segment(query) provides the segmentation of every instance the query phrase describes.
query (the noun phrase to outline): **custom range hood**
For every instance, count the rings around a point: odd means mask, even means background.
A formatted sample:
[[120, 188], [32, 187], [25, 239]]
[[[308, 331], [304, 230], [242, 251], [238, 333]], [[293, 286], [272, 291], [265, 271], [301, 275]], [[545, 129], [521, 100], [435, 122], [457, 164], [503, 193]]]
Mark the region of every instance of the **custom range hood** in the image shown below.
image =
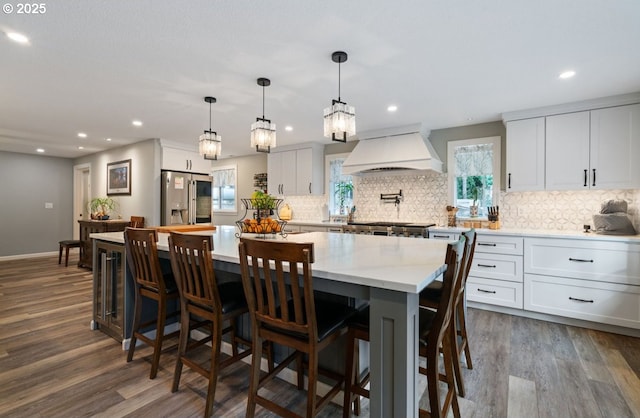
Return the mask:
[[407, 126], [358, 133], [359, 142], [344, 162], [342, 168], [342, 174], [357, 175], [370, 173], [409, 170], [428, 170], [442, 173], [442, 163], [430, 142], [425, 138], [429, 135], [421, 133], [421, 123]]

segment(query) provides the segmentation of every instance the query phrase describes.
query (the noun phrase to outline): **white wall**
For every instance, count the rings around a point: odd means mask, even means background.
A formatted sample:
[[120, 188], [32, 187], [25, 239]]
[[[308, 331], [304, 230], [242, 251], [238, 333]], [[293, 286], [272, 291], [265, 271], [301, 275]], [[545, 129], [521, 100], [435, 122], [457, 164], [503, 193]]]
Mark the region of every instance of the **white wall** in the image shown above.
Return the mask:
[[124, 219], [129, 219], [132, 215], [145, 217], [145, 226], [160, 226], [160, 187], [161, 153], [159, 140], [152, 139], [83, 157], [73, 160], [75, 165], [91, 163], [91, 197], [106, 196], [107, 180], [107, 163], [131, 159], [131, 196], [112, 196], [118, 203], [118, 210], [113, 218], [120, 216]]

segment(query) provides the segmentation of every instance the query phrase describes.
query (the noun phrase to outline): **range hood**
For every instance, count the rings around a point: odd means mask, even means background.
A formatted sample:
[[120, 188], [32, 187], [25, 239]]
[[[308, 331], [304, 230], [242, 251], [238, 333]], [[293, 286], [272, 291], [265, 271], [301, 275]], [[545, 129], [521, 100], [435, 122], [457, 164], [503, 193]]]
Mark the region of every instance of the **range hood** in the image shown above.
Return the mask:
[[359, 142], [344, 162], [342, 168], [342, 174], [357, 175], [370, 173], [407, 170], [427, 170], [442, 173], [442, 163], [432, 145], [421, 132], [420, 123], [407, 126], [367, 132], [358, 135]]

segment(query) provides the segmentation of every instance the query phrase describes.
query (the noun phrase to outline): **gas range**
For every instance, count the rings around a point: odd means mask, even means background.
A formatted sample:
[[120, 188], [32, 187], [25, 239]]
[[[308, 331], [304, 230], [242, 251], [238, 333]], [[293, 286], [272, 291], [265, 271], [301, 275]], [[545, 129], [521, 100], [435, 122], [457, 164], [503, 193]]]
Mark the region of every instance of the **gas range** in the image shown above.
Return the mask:
[[426, 238], [428, 237], [428, 228], [436, 225], [433, 223], [421, 223], [378, 221], [367, 222], [359, 221], [355, 221], [353, 222], [347, 222], [350, 227], [356, 229], [352, 232], [361, 233], [366, 233], [374, 235], [393, 236], [421, 237]]

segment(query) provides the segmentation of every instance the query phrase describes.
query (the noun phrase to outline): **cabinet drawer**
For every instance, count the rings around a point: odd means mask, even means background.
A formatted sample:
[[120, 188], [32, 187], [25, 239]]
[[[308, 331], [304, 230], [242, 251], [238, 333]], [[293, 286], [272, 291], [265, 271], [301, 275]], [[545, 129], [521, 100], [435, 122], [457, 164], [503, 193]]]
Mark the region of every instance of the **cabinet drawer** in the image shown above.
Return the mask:
[[469, 275], [466, 286], [467, 301], [472, 301], [496, 305], [520, 309], [523, 309], [523, 284], [519, 283], [488, 279], [470, 276]]
[[523, 238], [519, 237], [514, 237], [491, 235], [478, 234], [475, 253], [488, 253], [522, 255], [523, 253]]
[[524, 272], [528, 273], [616, 283], [625, 284], [640, 285], [640, 244], [605, 241], [596, 241], [526, 238], [525, 243]]
[[476, 277], [481, 277], [491, 279], [503, 280], [519, 282], [523, 282], [523, 262], [521, 256], [494, 254], [488, 254], [475, 252], [471, 266], [470, 275]]
[[460, 236], [461, 235], [456, 233], [436, 232], [429, 232], [429, 236], [428, 234], [429, 239], [437, 239], [453, 241], [458, 240]]
[[640, 288], [636, 286], [623, 285], [593, 281], [525, 274], [524, 288], [526, 296], [523, 307], [528, 310], [591, 321], [633, 328], [640, 328]]

